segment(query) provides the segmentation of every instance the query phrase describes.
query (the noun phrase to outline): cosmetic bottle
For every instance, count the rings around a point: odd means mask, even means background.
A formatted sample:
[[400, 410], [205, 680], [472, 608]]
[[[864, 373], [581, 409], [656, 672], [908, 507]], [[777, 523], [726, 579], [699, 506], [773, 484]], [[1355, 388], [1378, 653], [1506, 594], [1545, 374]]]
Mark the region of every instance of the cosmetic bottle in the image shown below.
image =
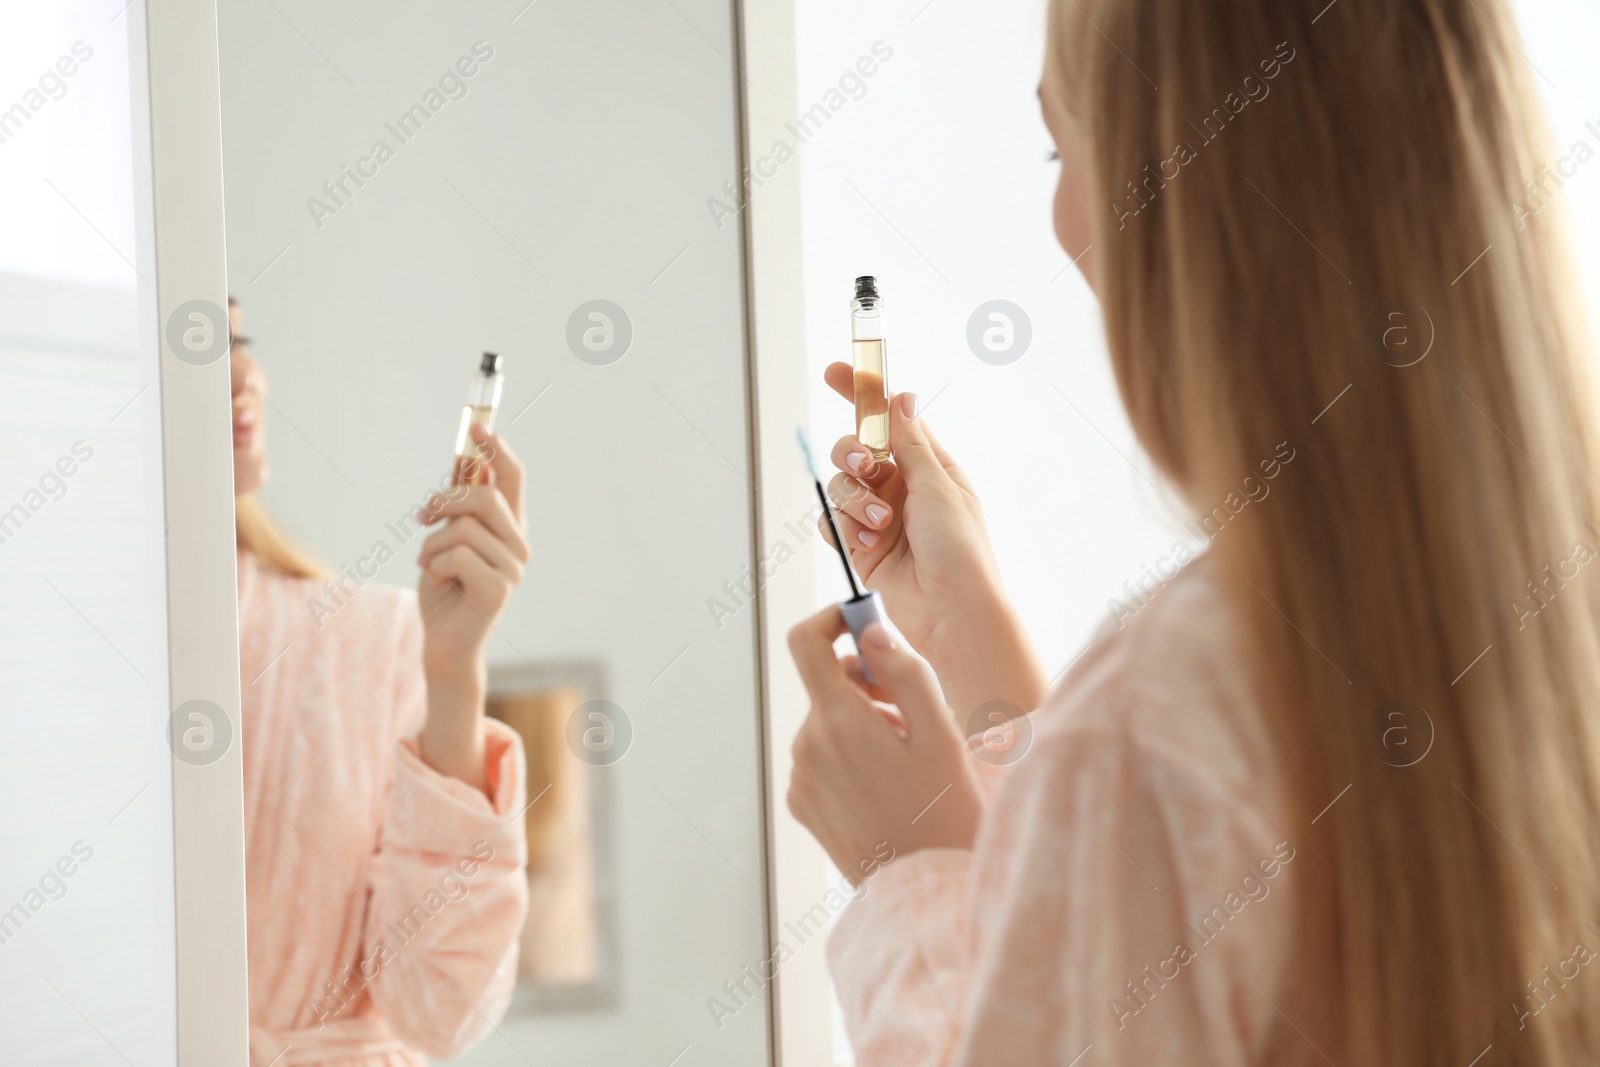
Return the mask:
[[452, 485], [488, 484], [490, 480], [487, 458], [470, 433], [471, 426], [477, 423], [492, 433], [496, 411], [503, 391], [502, 357], [495, 353], [485, 352], [469, 387], [467, 402], [463, 410], [456, 441]]
[[851, 306], [855, 403], [858, 440], [879, 463], [889, 458], [889, 395], [887, 383], [882, 301], [873, 275], [856, 278], [854, 296]]

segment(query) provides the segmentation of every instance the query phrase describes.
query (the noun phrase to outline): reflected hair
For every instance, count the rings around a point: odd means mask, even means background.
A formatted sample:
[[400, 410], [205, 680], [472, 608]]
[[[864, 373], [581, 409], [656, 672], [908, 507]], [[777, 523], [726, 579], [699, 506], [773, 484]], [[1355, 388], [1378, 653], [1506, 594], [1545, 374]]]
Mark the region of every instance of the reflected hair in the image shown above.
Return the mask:
[[[1600, 573], [1563, 576], [1545, 569], [1597, 543], [1595, 409], [1588, 346], [1557, 204], [1522, 219], [1513, 205], [1554, 152], [1506, 0], [1353, 0], [1333, 6], [1265, 0], [1051, 0], [1045, 85], [1088, 137], [1096, 278], [1118, 390], [1143, 448], [1191, 506], [1219, 498], [1254, 461], [1287, 439], [1301, 456], [1264, 501], [1218, 535], [1212, 547], [1278, 759], [1289, 832], [1305, 842], [1296, 874], [1296, 945], [1265, 1062], [1323, 1062], [1306, 1037], [1335, 1063], [1462, 1067], [1493, 1043], [1496, 1062], [1550, 1067], [1591, 1062], [1600, 1042], [1600, 976], [1586, 976], [1541, 996], [1534, 989], [1600, 922]], [[1394, 700], [1422, 706], [1433, 723], [1433, 746], [1415, 766], [1394, 767], [1373, 724]], [[1243, 83], [1275, 69], [1270, 95], [1244, 94]], [[1402, 323], [1416, 347], [1396, 348]]]
[[332, 572], [282, 530], [254, 493], [253, 493], [235, 498], [236, 538], [238, 547], [251, 553], [264, 570], [296, 578], [326, 579], [332, 576]]

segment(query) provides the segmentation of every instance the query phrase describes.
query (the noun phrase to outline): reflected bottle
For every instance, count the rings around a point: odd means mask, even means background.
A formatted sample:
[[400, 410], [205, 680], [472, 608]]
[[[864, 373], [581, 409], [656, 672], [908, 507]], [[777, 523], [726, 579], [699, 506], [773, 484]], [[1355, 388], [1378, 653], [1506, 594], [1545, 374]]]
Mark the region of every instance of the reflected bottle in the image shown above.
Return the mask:
[[854, 396], [856, 411], [857, 437], [879, 463], [889, 458], [889, 395], [886, 377], [886, 361], [882, 303], [874, 276], [856, 278], [854, 299], [851, 304], [854, 378]]
[[495, 353], [485, 351], [470, 386], [458, 431], [452, 485], [467, 485], [488, 484], [490, 479], [487, 458], [469, 431], [476, 423], [492, 433], [496, 411], [503, 391], [502, 357]]

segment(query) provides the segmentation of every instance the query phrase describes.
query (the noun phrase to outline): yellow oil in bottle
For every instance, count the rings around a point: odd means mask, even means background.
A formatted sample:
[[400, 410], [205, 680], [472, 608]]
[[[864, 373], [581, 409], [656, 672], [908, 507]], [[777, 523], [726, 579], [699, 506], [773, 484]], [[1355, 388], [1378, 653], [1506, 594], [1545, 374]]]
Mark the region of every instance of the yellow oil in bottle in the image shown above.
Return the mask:
[[469, 404], [464, 407], [455, 448], [456, 456], [452, 478], [452, 485], [477, 485], [488, 484], [490, 480], [487, 458], [479, 445], [473, 438], [470, 432], [471, 425], [479, 424], [492, 431], [495, 408], [491, 406], [477, 406]]
[[857, 437], [878, 462], [889, 459], [889, 397], [887, 393], [884, 341], [880, 339], [858, 340], [853, 341], [854, 369], [854, 396], [856, 413]]

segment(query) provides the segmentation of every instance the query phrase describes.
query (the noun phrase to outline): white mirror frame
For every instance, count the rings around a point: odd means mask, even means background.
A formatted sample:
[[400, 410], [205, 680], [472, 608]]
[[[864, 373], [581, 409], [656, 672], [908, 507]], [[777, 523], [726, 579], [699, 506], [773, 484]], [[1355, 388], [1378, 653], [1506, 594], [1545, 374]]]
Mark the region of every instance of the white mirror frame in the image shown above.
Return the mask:
[[[149, 91], [149, 166], [153, 184], [157, 321], [143, 327], [158, 330], [166, 532], [170, 699], [174, 709], [192, 699], [203, 699], [223, 709], [233, 730], [222, 758], [200, 766], [173, 759], [173, 784], [178, 1050], [178, 1067], [249, 1067], [240, 695], [229, 368], [225, 355], [203, 366], [184, 361], [170, 348], [167, 325], [185, 302], [204, 299], [221, 313], [216, 329], [227, 330], [219, 68], [215, 0], [141, 0], [129, 13], [131, 63], [147, 63]], [[146, 55], [138, 54], [141, 17]]]
[[[744, 223], [752, 467], [756, 471], [755, 558], [794, 520], [794, 502], [813, 498], [814, 490], [795, 452], [794, 429], [809, 422], [801, 228], [800, 166], [796, 162], [767, 177], [741, 214]], [[768, 876], [768, 949], [785, 937], [783, 923], [805, 914], [821, 897], [830, 881], [826, 853], [789, 813], [786, 799], [792, 762], [789, 749], [810, 705], [787, 648], [787, 629], [816, 611], [814, 574], [809, 566], [774, 569], [758, 590], [758, 665], [763, 705]], [[739, 69], [761, 72], [758, 80], [736, 79], [742, 108], [741, 168], [767, 154], [773, 142], [790, 137], [784, 126], [798, 114], [797, 63], [793, 0], [735, 3], [740, 47]], [[833, 1064], [832, 991], [820, 943], [786, 961], [770, 985], [773, 1067], [829, 1067]]]

